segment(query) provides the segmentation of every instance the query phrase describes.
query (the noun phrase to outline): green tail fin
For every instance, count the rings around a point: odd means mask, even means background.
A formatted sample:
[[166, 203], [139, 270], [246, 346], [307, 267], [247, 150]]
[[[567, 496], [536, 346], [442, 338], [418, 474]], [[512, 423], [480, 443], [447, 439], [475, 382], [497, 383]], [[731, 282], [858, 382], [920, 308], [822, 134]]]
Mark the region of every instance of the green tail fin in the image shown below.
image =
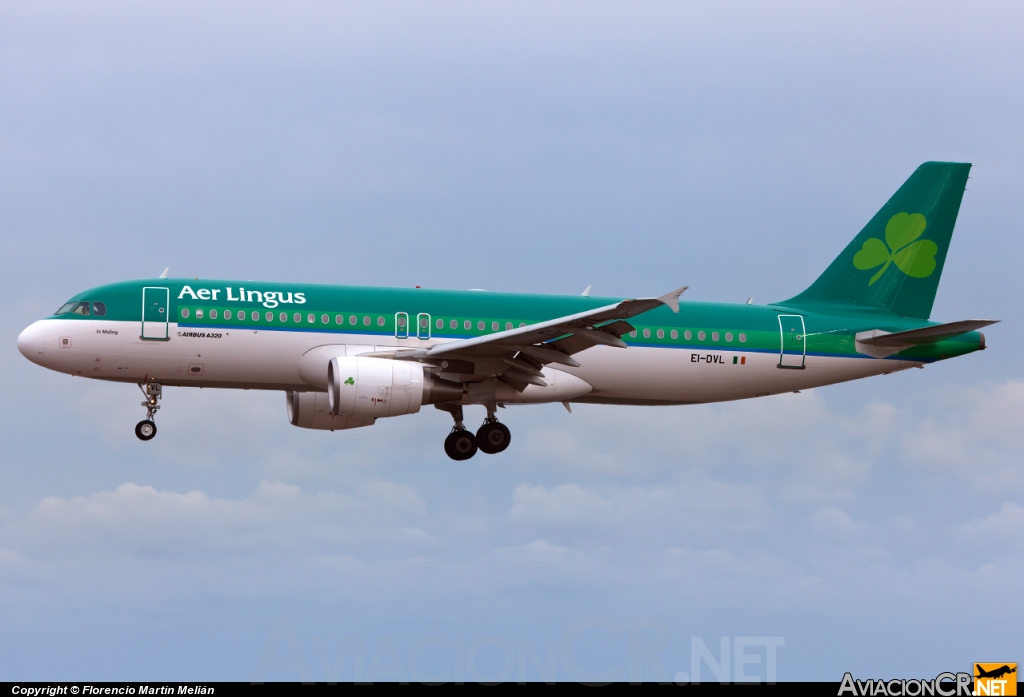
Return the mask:
[[971, 166], [966, 163], [927, 162], [921, 165], [812, 285], [807, 290], [782, 304], [813, 307], [825, 306], [864, 309], [885, 309], [902, 316], [927, 319], [930, 314]]

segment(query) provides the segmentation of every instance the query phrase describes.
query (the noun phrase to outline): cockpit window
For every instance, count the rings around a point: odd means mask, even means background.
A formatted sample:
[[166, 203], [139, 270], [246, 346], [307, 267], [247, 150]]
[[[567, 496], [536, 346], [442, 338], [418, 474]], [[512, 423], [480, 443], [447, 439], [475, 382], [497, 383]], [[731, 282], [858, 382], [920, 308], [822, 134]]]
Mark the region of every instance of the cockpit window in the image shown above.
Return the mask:
[[105, 316], [106, 312], [105, 304], [102, 302], [92, 302], [92, 312], [93, 316]]
[[75, 307], [77, 303], [73, 302], [69, 302], [60, 307], [54, 314], [56, 315], [60, 315], [69, 313]]
[[72, 310], [70, 313], [79, 315], [86, 316], [90, 315], [90, 303], [87, 301], [78, 303]]

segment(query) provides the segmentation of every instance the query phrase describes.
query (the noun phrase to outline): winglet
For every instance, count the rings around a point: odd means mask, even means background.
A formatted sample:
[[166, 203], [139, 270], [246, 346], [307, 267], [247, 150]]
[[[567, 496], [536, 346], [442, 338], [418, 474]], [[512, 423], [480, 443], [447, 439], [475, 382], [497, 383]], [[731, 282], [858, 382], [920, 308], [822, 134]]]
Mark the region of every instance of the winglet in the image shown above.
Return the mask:
[[169, 267], [166, 267], [162, 273], [157, 277], [163, 279], [168, 278], [169, 271]]
[[582, 295], [580, 296], [589, 297], [591, 291], [592, 285], [588, 285], [585, 290], [580, 294]]
[[679, 313], [679, 298], [688, 288], [688, 286], [684, 286], [656, 299], [666, 305], [675, 313]]

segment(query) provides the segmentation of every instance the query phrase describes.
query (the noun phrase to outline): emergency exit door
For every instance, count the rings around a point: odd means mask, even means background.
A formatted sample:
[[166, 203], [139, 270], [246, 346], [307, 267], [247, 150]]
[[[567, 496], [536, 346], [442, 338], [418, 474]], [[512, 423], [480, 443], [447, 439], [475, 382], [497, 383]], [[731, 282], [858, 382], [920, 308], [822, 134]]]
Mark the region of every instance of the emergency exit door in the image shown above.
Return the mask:
[[157, 287], [143, 287], [141, 338], [147, 340], [168, 340], [169, 302], [169, 289]]
[[424, 340], [431, 338], [431, 316], [427, 313], [421, 313], [417, 315], [417, 338]]
[[802, 315], [779, 315], [778, 319], [780, 324], [781, 340], [780, 368], [803, 369], [804, 365], [806, 352], [806, 337], [804, 319]]
[[409, 335], [409, 317], [407, 312], [398, 312], [395, 316], [395, 337], [399, 339], [406, 339]]

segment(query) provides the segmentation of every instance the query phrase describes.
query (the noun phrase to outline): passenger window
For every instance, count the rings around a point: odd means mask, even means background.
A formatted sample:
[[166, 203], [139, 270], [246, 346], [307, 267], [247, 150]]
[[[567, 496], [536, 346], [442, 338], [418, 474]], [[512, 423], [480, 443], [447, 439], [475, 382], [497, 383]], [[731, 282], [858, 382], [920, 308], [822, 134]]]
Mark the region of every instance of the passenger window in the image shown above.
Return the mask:
[[[329, 316], [326, 314], [322, 314], [321, 317], [321, 323], [325, 325], [329, 324]], [[312, 323], [314, 320], [313, 316], [311, 314], [310, 319]]]
[[217, 319], [218, 315], [218, 311], [215, 309], [211, 309], [209, 312], [209, 317], [212, 319]]
[[670, 335], [671, 339], [675, 340], [678, 339], [678, 331], [676, 330], [671, 330]]
[[61, 315], [69, 313], [75, 307], [76, 303], [72, 302], [71, 303], [67, 303], [60, 307], [54, 314], [57, 315]]
[[[293, 317], [293, 321], [296, 323], [300, 323], [301, 321], [301, 314], [299, 313], [294, 313]], [[309, 321], [313, 323], [314, 319], [312, 315], [309, 316]]]
[[633, 330], [630, 334], [631, 337], [636, 338], [637, 336], [637, 331], [635, 330]]
[[283, 312], [279, 313], [279, 318], [281, 322], [287, 322], [288, 317], [287, 313]]
[[492, 331], [498, 331], [500, 326], [498, 321], [493, 321], [491, 327]]
[[685, 340], [691, 340], [692, 338], [692, 332], [689, 330], [685, 330], [684, 335]]
[[520, 321], [519, 326], [521, 328], [526, 326], [526, 324], [522, 322], [521, 322]]
[[747, 339], [747, 337], [745, 333], [740, 333], [739, 336], [739, 340], [741, 343], [745, 343]]
[[480, 332], [481, 331], [485, 329], [485, 322], [483, 321], [478, 321], [477, 324], [477, 328]]
[[457, 329], [458, 327], [458, 321], [454, 319], [451, 319], [449, 323], [449, 327], [452, 329]]
[[225, 310], [224, 313], [224, 317], [227, 321], [228, 320], [232, 319], [232, 311], [230, 310]]
[[93, 316], [106, 316], [106, 311], [105, 304], [101, 302], [93, 302], [92, 312]]
[[664, 338], [664, 330], [662, 329], [658, 329], [657, 332], [657, 338], [662, 339]]
[[188, 308], [181, 308], [180, 313], [181, 317], [187, 319], [189, 316], [190, 312]]
[[471, 330], [472, 326], [472, 324], [470, 320], [465, 320], [464, 323], [464, 329], [467, 330]]
[[358, 320], [357, 319], [356, 315], [351, 315], [349, 318], [349, 324], [352, 325], [356, 325]]
[[382, 316], [378, 316], [377, 321], [377, 325], [381, 327], [383, 327], [385, 323], [385, 318]]
[[79, 302], [74, 308], [71, 312], [74, 314], [84, 316], [90, 316], [90, 302]]
[[505, 331], [510, 330], [513, 328], [513, 324], [510, 322], [506, 322], [505, 327]]
[[268, 322], [273, 321], [273, 313], [271, 312], [265, 312], [265, 317]]
[[371, 320], [369, 316], [364, 316], [363, 319], [363, 325], [365, 326], [369, 326], [371, 322]]
[[197, 309], [196, 312], [196, 318], [199, 319], [203, 318], [203, 310], [201, 309]]
[[650, 329], [646, 327], [643, 331], [643, 337], [646, 338], [650, 338], [651, 334]]
[[731, 342], [733, 339], [733, 335], [730, 331], [725, 334], [725, 338], [727, 342]]
[[712, 340], [714, 341], [718, 341], [719, 339], [719, 333], [717, 332], [713, 332], [712, 335]]
[[245, 320], [246, 318], [246, 311], [242, 310], [238, 310], [238, 319], [241, 320]]
[[342, 315], [336, 315], [335, 318], [335, 322], [338, 326], [339, 325], [343, 324], [344, 319]]
[[443, 329], [444, 325], [444, 320], [442, 319], [437, 319], [435, 323], [437, 328], [439, 329]]
[[697, 336], [700, 341], [704, 341], [706, 337], [706, 335], [704, 331], [699, 331]]

